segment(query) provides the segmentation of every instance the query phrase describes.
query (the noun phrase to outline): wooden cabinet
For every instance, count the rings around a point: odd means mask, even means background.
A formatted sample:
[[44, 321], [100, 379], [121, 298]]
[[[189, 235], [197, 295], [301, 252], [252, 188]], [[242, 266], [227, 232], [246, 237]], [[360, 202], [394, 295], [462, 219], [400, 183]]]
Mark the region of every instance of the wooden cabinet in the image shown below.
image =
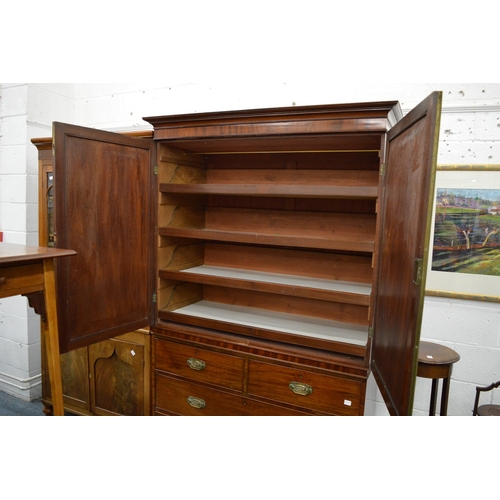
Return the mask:
[[150, 414], [150, 332], [138, 330], [88, 346], [88, 356], [90, 368], [90, 405], [92, 413], [100, 415], [117, 415], [142, 416]]
[[[61, 355], [61, 366], [64, 407], [67, 412], [80, 415], [149, 415], [151, 411], [151, 386], [150, 379], [151, 353], [151, 337], [149, 329], [140, 329], [107, 340], [66, 352]], [[52, 139], [37, 139], [33, 140], [39, 151], [39, 239], [43, 246], [55, 246], [56, 238], [54, 227], [54, 180], [52, 150]], [[42, 337], [42, 399], [45, 414], [51, 415], [53, 410], [50, 385], [48, 377], [45, 345]]]
[[[139, 330], [68, 352], [61, 355], [61, 367], [63, 388], [64, 411], [79, 415], [114, 415], [143, 416], [151, 414], [150, 353], [150, 332]], [[45, 360], [43, 360], [42, 381], [42, 399], [45, 414], [52, 415], [52, 400]], [[45, 358], [45, 349], [41, 350]]]
[[290, 349], [285, 346], [259, 340], [250, 340], [219, 332], [214, 334], [205, 330], [172, 326], [171, 331], [156, 336], [154, 357], [155, 363], [155, 413], [181, 415], [316, 415], [357, 415], [363, 412], [366, 380], [366, 368], [358, 366], [356, 362], [347, 363], [343, 357], [305, 348]]
[[70, 351], [148, 325], [153, 333], [153, 411], [158, 414], [363, 414], [366, 382], [372, 369], [391, 414], [411, 414], [424, 290], [441, 99], [437, 91], [404, 117], [397, 102], [314, 106], [195, 114], [145, 118], [154, 128], [153, 141], [58, 123], [54, 124], [55, 219], [56, 245], [79, 250], [77, 258], [58, 266], [58, 287], [65, 306], [61, 314], [62, 350]]

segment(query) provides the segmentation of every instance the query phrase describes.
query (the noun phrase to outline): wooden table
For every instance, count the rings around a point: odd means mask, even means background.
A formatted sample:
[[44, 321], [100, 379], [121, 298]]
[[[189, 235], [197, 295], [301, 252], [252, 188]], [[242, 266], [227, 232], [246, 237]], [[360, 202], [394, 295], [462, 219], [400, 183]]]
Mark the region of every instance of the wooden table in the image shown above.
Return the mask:
[[449, 391], [449, 387], [453, 364], [461, 359], [459, 354], [452, 349], [442, 345], [429, 342], [421, 341], [419, 347], [418, 366], [417, 376], [432, 379], [432, 384], [429, 416], [435, 416], [438, 384], [438, 380], [442, 378], [443, 382], [441, 401], [440, 415], [443, 416], [447, 415], [447, 410]]
[[0, 243], [0, 298], [19, 295], [27, 296], [30, 305], [42, 318], [42, 333], [45, 338], [47, 353], [48, 370], [53, 400], [54, 415], [64, 415], [60, 357], [59, 339], [54, 268], [54, 259], [67, 256], [76, 255], [76, 251], [51, 248], [27, 246], [7, 243]]

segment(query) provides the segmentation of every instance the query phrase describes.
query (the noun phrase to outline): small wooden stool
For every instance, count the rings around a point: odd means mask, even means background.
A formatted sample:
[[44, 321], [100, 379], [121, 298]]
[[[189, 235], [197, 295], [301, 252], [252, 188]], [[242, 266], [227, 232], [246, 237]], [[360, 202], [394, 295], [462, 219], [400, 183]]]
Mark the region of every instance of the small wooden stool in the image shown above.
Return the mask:
[[440, 414], [442, 416], [447, 416], [447, 410], [449, 391], [449, 387], [452, 370], [452, 365], [460, 359], [460, 355], [453, 350], [443, 345], [422, 341], [419, 348], [417, 377], [432, 379], [432, 385], [429, 415], [435, 416], [437, 394], [439, 379], [443, 379]]

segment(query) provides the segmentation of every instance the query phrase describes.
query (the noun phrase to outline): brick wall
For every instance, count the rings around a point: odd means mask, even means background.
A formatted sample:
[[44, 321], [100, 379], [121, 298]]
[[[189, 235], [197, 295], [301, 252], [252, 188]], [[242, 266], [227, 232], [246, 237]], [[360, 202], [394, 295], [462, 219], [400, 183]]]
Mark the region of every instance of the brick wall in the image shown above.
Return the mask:
[[[5, 242], [32, 245], [38, 245], [38, 164], [36, 148], [30, 142], [30, 138], [51, 135], [51, 120], [62, 119], [73, 120], [73, 84], [47, 84], [1, 83], [0, 88], [0, 228]], [[40, 328], [39, 318], [27, 304], [27, 299], [23, 297], [11, 297], [6, 299], [0, 299], [0, 390], [26, 400], [33, 400], [41, 395]]]

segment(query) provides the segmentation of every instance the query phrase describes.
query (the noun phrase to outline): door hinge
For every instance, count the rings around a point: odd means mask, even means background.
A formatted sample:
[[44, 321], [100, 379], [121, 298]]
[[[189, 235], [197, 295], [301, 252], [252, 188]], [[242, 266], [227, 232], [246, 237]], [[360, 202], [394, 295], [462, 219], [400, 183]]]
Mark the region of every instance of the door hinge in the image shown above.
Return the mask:
[[380, 176], [384, 176], [385, 175], [386, 165], [385, 163], [381, 163], [380, 166]]
[[157, 295], [158, 294], [154, 293], [152, 299], [154, 304], [155, 303], [157, 302]]
[[368, 334], [370, 339], [373, 339], [373, 335], [374, 331], [373, 327], [369, 327]]
[[155, 165], [154, 168], [154, 174], [157, 175], [158, 175], [159, 168], [158, 165]]
[[413, 281], [415, 285], [420, 286], [422, 282], [423, 274], [423, 259], [419, 258], [415, 258], [415, 272], [414, 277], [415, 275], [414, 281]]

